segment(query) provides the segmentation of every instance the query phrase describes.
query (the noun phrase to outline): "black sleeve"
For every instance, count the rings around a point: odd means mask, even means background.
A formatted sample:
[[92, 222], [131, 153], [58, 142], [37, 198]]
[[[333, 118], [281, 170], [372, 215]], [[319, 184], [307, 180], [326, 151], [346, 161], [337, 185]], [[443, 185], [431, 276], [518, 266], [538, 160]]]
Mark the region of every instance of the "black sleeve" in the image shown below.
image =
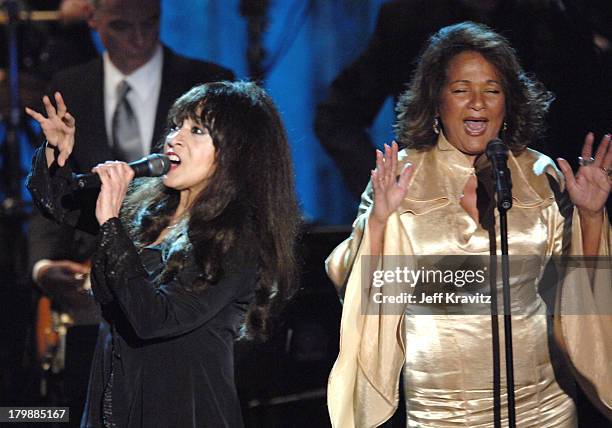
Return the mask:
[[70, 225], [76, 224], [76, 219], [78, 216], [73, 213], [77, 207], [71, 200], [71, 181], [72, 171], [68, 164], [60, 168], [55, 162], [48, 168], [45, 153], [45, 146], [41, 146], [35, 152], [33, 158], [31, 171], [26, 180], [26, 186], [30, 192], [32, 197], [32, 201], [44, 216], [52, 219], [59, 223], [66, 223]]
[[68, 161], [64, 167], [59, 167], [55, 162], [48, 168], [45, 153], [45, 146], [36, 149], [33, 159], [31, 171], [26, 180], [26, 185], [32, 196], [32, 200], [42, 215], [60, 224], [92, 234], [97, 234], [98, 226], [95, 216], [95, 205], [99, 189], [90, 189], [82, 191], [75, 191], [73, 185], [73, 172]]
[[188, 290], [201, 272], [195, 263], [187, 263], [172, 282], [158, 286], [149, 279], [137, 251], [118, 218], [112, 218], [102, 225], [100, 231], [100, 244], [93, 258], [92, 277], [93, 292], [99, 302], [105, 304], [113, 301], [117, 303], [138, 336], [143, 339], [166, 338], [186, 333], [206, 323], [225, 307], [233, 302], [255, 283], [256, 269], [248, 267], [256, 265], [246, 262], [240, 269], [226, 270], [219, 282], [200, 290]]

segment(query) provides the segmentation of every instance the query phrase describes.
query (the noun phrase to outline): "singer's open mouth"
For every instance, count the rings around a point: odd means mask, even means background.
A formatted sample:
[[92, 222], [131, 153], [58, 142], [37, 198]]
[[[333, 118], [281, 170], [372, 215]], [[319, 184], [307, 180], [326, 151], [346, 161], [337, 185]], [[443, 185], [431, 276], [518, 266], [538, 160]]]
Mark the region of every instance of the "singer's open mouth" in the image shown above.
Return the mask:
[[166, 154], [171, 164], [171, 169], [177, 168], [179, 164], [180, 166], [181, 161], [180, 157], [175, 153], [173, 152], [167, 152]]
[[486, 130], [489, 121], [485, 118], [468, 118], [464, 120], [464, 124], [466, 131], [469, 135], [475, 136], [480, 135]]

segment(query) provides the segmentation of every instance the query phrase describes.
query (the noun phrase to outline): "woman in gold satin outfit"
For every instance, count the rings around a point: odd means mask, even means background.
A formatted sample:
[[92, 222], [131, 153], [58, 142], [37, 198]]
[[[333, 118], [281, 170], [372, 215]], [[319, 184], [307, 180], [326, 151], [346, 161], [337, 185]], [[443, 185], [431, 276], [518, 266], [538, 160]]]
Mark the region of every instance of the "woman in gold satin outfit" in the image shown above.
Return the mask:
[[[575, 175], [566, 160], [558, 159], [560, 171], [549, 157], [525, 147], [540, 136], [545, 113], [553, 97], [536, 81], [524, 74], [508, 41], [487, 27], [467, 22], [444, 28], [430, 39], [409, 88], [398, 103], [397, 139], [403, 150], [395, 142], [376, 153], [376, 166], [364, 195], [351, 237], [334, 250], [327, 261], [328, 273], [343, 295], [340, 353], [328, 380], [328, 406], [333, 427], [376, 427], [392, 416], [399, 403], [399, 380], [402, 369], [408, 427], [493, 427], [493, 387], [491, 315], [417, 314], [419, 304], [406, 303], [397, 314], [375, 305], [362, 289], [371, 290], [370, 283], [361, 284], [366, 257], [400, 255], [488, 255], [491, 247], [489, 231], [480, 206], [483, 183], [478, 173], [488, 141], [500, 136], [509, 146], [508, 165], [513, 183], [513, 207], [508, 213], [509, 255], [532, 256], [533, 260], [559, 255], [610, 255], [611, 232], [604, 206], [612, 187], [612, 146], [609, 135], [604, 136], [592, 159], [594, 135], [588, 133], [583, 144], [581, 166]], [[526, 262], [519, 271], [511, 271], [512, 306], [521, 306], [520, 314], [512, 316], [517, 427], [576, 427], [575, 403], [561, 386], [569, 378], [562, 373], [572, 373], [603, 412], [612, 417], [612, 315], [611, 272], [603, 270], [588, 278], [576, 268], [562, 283], [556, 295], [554, 323], [548, 324], [547, 306], [536, 290], [543, 264]], [[502, 421], [506, 420], [505, 370], [501, 369]], [[548, 345], [554, 341], [563, 354], [561, 359]], [[500, 340], [503, 345], [503, 328], [500, 320]], [[505, 365], [502, 344], [501, 367]], [[568, 369], [559, 371], [557, 362]]]

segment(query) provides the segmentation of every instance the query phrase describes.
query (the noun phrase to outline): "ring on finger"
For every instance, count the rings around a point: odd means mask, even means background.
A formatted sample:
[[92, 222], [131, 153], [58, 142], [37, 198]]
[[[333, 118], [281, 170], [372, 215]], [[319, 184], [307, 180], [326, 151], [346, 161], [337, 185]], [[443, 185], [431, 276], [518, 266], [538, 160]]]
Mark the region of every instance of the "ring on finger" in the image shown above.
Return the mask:
[[578, 162], [580, 166], [588, 166], [594, 163], [595, 161], [596, 160], [592, 157], [588, 158], [584, 158], [580, 156], [578, 158]]

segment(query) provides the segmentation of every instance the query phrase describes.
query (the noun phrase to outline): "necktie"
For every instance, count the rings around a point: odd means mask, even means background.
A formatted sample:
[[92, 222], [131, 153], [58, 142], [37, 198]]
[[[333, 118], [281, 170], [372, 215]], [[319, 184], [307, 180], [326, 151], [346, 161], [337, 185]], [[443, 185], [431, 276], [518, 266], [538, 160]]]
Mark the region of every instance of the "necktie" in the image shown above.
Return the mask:
[[117, 96], [118, 102], [112, 120], [112, 130], [113, 152], [117, 159], [129, 162], [139, 159], [143, 156], [143, 149], [139, 130], [138, 121], [127, 98], [127, 94], [132, 89], [124, 79], [117, 86]]

